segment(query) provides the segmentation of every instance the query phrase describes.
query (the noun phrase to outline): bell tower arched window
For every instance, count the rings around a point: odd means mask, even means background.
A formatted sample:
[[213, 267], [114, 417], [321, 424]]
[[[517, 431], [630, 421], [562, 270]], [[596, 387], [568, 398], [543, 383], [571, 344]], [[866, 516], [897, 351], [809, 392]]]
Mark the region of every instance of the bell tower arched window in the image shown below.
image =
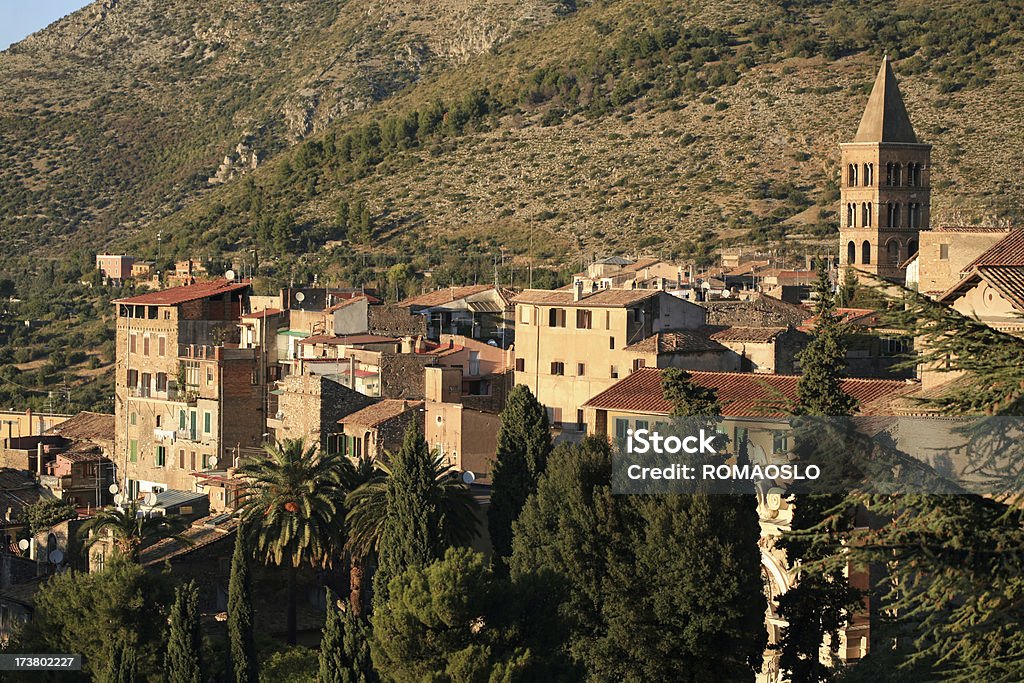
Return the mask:
[[847, 227], [856, 227], [856, 222], [855, 220], [856, 216], [856, 204], [852, 203], [847, 203]]
[[861, 222], [862, 226], [867, 227], [872, 227], [872, 205], [870, 202], [862, 203], [862, 215]]
[[862, 244], [862, 249], [861, 260], [862, 264], [871, 264], [871, 247], [869, 241], [865, 240]]
[[854, 187], [858, 185], [858, 168], [857, 164], [849, 164], [848, 169], [848, 186]]
[[863, 182], [865, 186], [870, 186], [874, 183], [873, 173], [874, 169], [873, 167], [873, 163], [865, 163], [863, 166]]
[[899, 265], [900, 261], [900, 244], [898, 240], [892, 238], [886, 245], [887, 257], [890, 265]]
[[847, 247], [847, 262], [850, 264], [856, 264], [856, 247], [854, 241], [849, 241]]

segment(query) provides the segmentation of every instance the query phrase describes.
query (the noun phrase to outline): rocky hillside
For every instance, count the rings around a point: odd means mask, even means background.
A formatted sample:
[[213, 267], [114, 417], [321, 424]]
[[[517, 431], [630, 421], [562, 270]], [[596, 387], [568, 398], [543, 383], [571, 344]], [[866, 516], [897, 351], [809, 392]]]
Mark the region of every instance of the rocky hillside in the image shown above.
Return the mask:
[[570, 10], [557, 0], [438, 0], [434, 2], [347, 0], [290, 0], [286, 2], [247, 2], [236, 0], [102, 0], [88, 6], [0, 53], [0, 231], [7, 247], [47, 246], [70, 235], [75, 243], [98, 245], [116, 242], [128, 226], [142, 226], [200, 196], [212, 186], [230, 182], [261, 165], [292, 144], [323, 131], [336, 118], [368, 109], [400, 90], [444, 68], [464, 64], [474, 56], [555, 21]]
[[75, 243], [109, 243], [152, 255], [158, 229], [173, 253], [231, 254], [257, 248], [265, 265], [328, 245], [339, 260], [371, 253], [438, 264], [447, 254], [516, 252], [563, 262], [608, 249], [657, 249], [674, 253], [698, 253], [717, 238], [767, 239], [795, 233], [829, 235], [835, 224], [838, 143], [852, 136], [883, 51], [892, 55], [918, 136], [934, 145], [934, 215], [938, 222], [1020, 220], [1024, 212], [1024, 163], [1017, 138], [1024, 123], [1024, 1], [954, 0], [945, 3], [776, 0], [753, 4], [736, 0], [628, 0], [587, 4], [543, 2], [334, 3], [305, 0], [286, 3], [182, 0], [172, 3], [109, 1], [86, 9], [0, 55], [0, 191], [0, 224], [6, 242], [70, 235]]

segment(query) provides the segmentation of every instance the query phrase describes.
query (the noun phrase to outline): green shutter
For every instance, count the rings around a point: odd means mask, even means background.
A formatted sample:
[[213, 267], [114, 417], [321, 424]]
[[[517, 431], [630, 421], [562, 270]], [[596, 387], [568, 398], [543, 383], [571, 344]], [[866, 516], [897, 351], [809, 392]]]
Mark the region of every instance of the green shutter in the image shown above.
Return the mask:
[[138, 444], [137, 440], [130, 440], [130, 462], [137, 462], [138, 452]]
[[211, 433], [211, 412], [204, 412], [204, 432], [208, 434]]
[[185, 410], [179, 410], [179, 429], [183, 431], [186, 429], [186, 414]]

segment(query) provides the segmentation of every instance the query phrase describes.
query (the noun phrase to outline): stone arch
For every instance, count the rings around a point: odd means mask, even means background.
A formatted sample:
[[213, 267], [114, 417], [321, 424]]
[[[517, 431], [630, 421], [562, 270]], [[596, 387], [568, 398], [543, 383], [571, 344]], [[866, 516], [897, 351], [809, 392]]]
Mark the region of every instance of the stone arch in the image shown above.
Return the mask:
[[918, 242], [916, 238], [910, 238], [907, 243], [907, 253], [908, 257], [912, 256], [918, 252]]
[[871, 246], [869, 240], [864, 240], [862, 244], [861, 252], [861, 264], [871, 264]]
[[850, 264], [856, 264], [856, 245], [852, 240], [848, 242], [847, 249], [847, 262]]
[[898, 239], [892, 238], [886, 242], [886, 253], [888, 261], [890, 265], [898, 265], [901, 261], [901, 245]]

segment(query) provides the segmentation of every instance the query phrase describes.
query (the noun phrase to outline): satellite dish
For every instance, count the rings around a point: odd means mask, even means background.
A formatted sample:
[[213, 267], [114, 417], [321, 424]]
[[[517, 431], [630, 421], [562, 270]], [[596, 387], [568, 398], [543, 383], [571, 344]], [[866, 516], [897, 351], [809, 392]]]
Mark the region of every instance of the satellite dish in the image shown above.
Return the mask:
[[55, 549], [49, 553], [48, 558], [50, 562], [55, 565], [59, 565], [63, 561], [64, 557], [64, 553], [59, 549]]
[[18, 546], [22, 551], [26, 551], [30, 548], [31, 544], [28, 539], [23, 539], [18, 542]]
[[150, 506], [154, 506], [157, 501], [157, 494], [151, 492], [145, 493], [144, 501], [146, 505]]
[[122, 505], [125, 501], [125, 496], [119, 493], [114, 496], [114, 503], [117, 505]]
[[216, 467], [219, 461], [217, 457], [212, 455], [209, 459], [209, 466], [211, 469]]
[[300, 302], [300, 303], [304, 301], [306, 297], [304, 293], [300, 291], [295, 294], [295, 297], [296, 301]]
[[112, 494], [117, 494], [119, 491], [119, 487], [116, 483], [112, 483], [108, 488], [108, 491]]
[[230, 281], [234, 281], [236, 276], [236, 274], [234, 270], [230, 269], [225, 272], [224, 276]]
[[462, 478], [463, 482], [468, 485], [472, 484], [475, 480], [475, 474], [471, 471], [463, 471]]

